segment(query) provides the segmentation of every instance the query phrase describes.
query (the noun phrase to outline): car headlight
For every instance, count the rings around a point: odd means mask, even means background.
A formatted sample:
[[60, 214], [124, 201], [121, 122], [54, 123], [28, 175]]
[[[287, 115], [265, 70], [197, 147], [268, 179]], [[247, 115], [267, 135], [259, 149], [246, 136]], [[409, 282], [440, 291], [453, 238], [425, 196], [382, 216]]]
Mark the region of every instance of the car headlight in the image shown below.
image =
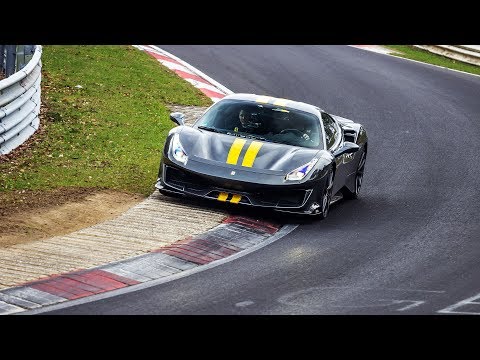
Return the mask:
[[285, 180], [291, 180], [296, 181], [301, 180], [307, 175], [317, 162], [318, 160], [317, 158], [313, 158], [310, 162], [301, 166], [290, 172], [285, 176]]
[[186, 165], [187, 161], [188, 161], [188, 157], [180, 142], [179, 138], [179, 134], [177, 133], [178, 134], [174, 134], [171, 143], [171, 149], [173, 157], [178, 161]]

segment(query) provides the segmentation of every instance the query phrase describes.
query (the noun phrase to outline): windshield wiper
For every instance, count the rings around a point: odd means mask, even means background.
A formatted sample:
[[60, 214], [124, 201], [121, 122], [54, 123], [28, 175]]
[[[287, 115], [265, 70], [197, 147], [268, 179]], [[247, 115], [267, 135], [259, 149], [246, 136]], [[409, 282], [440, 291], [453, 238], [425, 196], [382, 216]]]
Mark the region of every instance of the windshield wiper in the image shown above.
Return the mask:
[[225, 133], [228, 135], [235, 136], [249, 139], [253, 139], [260, 140], [268, 142], [272, 142], [272, 141], [263, 137], [257, 136], [252, 134], [248, 134], [233, 132], [229, 132], [229, 131]]
[[214, 128], [206, 126], [199, 126], [196, 128], [203, 130], [219, 133], [220, 133], [222, 132]]

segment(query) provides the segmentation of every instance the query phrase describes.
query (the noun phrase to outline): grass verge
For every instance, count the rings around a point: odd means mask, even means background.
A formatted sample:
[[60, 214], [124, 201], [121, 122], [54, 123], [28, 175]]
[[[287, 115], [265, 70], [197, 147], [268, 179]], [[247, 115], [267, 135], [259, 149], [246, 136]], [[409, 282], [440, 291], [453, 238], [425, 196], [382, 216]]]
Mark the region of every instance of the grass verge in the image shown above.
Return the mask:
[[198, 90], [164, 67], [147, 54], [130, 46], [44, 46], [42, 58], [42, 98], [41, 129], [18, 151], [0, 158], [0, 191], [45, 190], [67, 187], [84, 188], [105, 188], [147, 195], [151, 193], [156, 179], [162, 146], [167, 133], [175, 125], [169, 118], [168, 104], [175, 104], [205, 106], [211, 104], [211, 100]]
[[426, 51], [427, 50], [420, 49], [410, 45], [383, 45], [386, 47], [393, 50], [399, 53], [392, 53], [392, 55], [398, 56], [431, 64], [445, 67], [474, 74], [480, 75], [480, 67], [470, 64], [465, 63]]

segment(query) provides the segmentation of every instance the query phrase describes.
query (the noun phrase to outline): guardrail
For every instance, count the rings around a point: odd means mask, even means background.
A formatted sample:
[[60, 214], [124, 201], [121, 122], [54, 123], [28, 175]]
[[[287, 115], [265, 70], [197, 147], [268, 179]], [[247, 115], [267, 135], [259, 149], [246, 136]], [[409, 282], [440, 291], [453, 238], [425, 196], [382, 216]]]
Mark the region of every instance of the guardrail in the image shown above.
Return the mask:
[[[37, 45], [34, 53], [30, 60], [24, 67], [6, 78], [0, 81], [0, 154], [7, 154], [27, 140], [39, 127], [40, 96], [41, 92], [40, 84], [41, 82], [41, 56], [42, 50], [41, 46]], [[17, 56], [17, 68], [19, 58]]]
[[416, 47], [426, 50], [430, 52], [463, 62], [475, 65], [480, 66], [480, 45], [413, 45]]

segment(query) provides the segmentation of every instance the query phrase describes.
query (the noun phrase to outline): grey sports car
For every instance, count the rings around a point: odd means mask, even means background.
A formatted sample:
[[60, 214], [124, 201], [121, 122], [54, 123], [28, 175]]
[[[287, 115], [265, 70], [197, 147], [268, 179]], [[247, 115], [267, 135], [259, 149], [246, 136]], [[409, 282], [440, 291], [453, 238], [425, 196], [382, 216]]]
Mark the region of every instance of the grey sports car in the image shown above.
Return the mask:
[[345, 198], [358, 198], [364, 173], [368, 142], [367, 133], [361, 124], [326, 112], [317, 106], [292, 100], [252, 94], [233, 94], [225, 97], [208, 108], [192, 126], [184, 126], [184, 114], [174, 112], [169, 116], [178, 126], [171, 130], [165, 142], [156, 187], [161, 193], [201, 197], [240, 205], [271, 208], [277, 211], [316, 215], [323, 219], [327, 216], [334, 195], [341, 195]]

